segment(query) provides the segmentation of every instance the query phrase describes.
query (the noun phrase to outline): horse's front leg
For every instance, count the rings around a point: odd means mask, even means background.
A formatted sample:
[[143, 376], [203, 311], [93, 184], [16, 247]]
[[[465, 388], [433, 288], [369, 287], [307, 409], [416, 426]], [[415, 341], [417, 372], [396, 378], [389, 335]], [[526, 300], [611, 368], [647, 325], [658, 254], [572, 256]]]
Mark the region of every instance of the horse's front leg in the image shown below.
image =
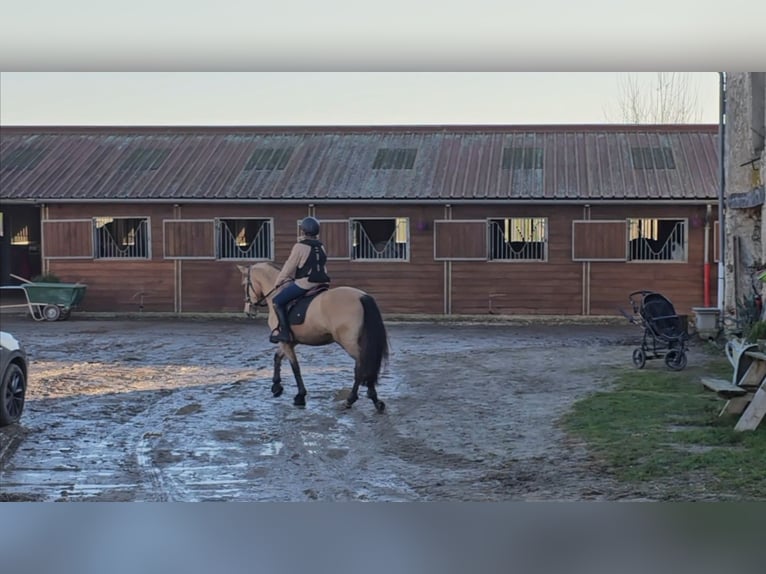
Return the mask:
[[298, 389], [298, 392], [294, 398], [294, 405], [299, 406], [305, 406], [306, 402], [305, 398], [307, 393], [303, 381], [300, 368], [294, 348], [294, 345], [282, 343], [280, 345], [291, 366]]
[[283, 392], [283, 387], [281, 384], [281, 364], [284, 357], [284, 353], [281, 348], [278, 348], [274, 355], [274, 365], [272, 382], [271, 391], [274, 397], [279, 397]]

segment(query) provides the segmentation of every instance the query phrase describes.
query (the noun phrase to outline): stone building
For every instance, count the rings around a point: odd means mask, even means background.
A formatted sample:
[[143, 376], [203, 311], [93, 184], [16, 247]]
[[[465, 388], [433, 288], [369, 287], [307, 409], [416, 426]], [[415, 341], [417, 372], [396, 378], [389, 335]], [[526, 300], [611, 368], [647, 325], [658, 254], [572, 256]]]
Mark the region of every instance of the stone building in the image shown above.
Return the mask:
[[766, 268], [766, 218], [764, 214], [764, 176], [766, 168], [766, 153], [764, 146], [766, 131], [766, 121], [764, 113], [766, 102], [766, 72], [727, 72], [725, 94], [725, 239], [724, 316], [730, 318], [737, 316], [743, 320], [745, 306], [753, 304], [758, 295], [764, 296], [764, 285], [758, 278]]

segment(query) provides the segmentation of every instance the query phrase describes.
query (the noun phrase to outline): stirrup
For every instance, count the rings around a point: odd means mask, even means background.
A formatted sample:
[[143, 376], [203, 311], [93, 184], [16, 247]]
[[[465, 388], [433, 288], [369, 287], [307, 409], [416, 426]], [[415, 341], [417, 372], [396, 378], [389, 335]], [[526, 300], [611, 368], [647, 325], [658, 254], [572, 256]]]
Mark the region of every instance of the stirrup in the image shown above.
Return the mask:
[[290, 332], [286, 332], [278, 328], [272, 331], [270, 335], [269, 339], [271, 343], [287, 343], [291, 342], [292, 338]]

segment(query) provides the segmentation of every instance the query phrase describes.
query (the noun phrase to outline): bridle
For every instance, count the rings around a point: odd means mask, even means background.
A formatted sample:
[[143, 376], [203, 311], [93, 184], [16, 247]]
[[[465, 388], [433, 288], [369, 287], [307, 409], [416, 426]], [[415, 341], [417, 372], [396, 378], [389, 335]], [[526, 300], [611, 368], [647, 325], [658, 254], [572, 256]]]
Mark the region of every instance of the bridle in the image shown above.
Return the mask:
[[[251, 307], [267, 307], [267, 300], [284, 282], [274, 286], [271, 290], [259, 297], [257, 296], [251, 277], [250, 271], [248, 268], [245, 302]], [[256, 295], [256, 299], [254, 302], [250, 294]], [[285, 282], [290, 280], [289, 277]]]

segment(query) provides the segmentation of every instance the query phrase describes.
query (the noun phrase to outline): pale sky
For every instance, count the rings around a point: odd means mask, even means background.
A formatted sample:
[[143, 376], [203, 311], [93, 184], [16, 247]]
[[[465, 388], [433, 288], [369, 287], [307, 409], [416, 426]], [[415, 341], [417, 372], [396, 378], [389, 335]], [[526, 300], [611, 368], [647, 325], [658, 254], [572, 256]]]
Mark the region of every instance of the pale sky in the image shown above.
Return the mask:
[[[359, 125], [430, 124], [588, 124], [622, 120], [619, 110], [620, 83], [628, 74], [620, 72], [0, 72], [0, 125]], [[689, 78], [696, 95], [701, 123], [717, 123], [719, 79], [717, 72], [691, 72]], [[647, 91], [653, 90], [656, 72], [631, 73]]]
[[[766, 20], [766, 1], [736, 0], [716, 3], [697, 0], [644, 0], [638, 3], [605, 0], [387, 0], [380, 2], [351, 0], [0, 0], [0, 122], [4, 125], [159, 125], [540, 124], [602, 123], [620, 119], [618, 73], [604, 70], [626, 70], [640, 74], [648, 91], [655, 70], [749, 70], [766, 64], [763, 24]], [[693, 71], [702, 123], [718, 122], [718, 73]]]

